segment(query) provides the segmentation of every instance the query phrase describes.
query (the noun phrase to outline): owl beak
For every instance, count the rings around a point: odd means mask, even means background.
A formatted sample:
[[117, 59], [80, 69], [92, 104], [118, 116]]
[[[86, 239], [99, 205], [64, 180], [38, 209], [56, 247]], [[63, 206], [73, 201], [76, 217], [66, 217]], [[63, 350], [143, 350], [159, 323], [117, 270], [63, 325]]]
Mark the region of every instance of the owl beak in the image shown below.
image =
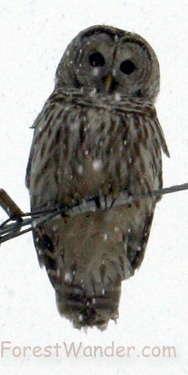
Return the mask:
[[112, 75], [113, 74], [109, 73], [105, 80], [104, 84], [105, 90], [106, 92], [110, 92], [110, 90], [112, 86], [113, 80], [114, 80]]

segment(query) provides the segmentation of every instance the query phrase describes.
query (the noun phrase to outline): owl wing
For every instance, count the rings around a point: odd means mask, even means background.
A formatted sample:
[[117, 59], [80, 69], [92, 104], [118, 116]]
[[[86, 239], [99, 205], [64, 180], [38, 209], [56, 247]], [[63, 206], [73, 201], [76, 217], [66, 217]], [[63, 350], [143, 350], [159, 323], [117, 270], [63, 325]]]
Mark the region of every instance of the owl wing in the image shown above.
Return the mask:
[[44, 117], [45, 105], [40, 113], [37, 117], [30, 129], [34, 129], [34, 133], [31, 147], [26, 170], [25, 183], [27, 188], [29, 189], [30, 187], [30, 178], [32, 162], [33, 162], [34, 153], [36, 146], [37, 139], [39, 134], [37, 130], [40, 126], [44, 126]]
[[41, 111], [30, 128], [35, 130], [34, 131], [33, 138], [29, 156], [26, 172], [25, 182], [28, 189], [30, 188], [30, 178], [32, 165], [35, 160], [35, 159], [38, 152], [37, 146], [41, 152], [40, 145], [38, 146], [40, 142], [41, 137], [46, 131], [49, 127], [52, 118], [54, 113], [56, 113], [56, 107], [62, 107], [63, 103], [54, 102], [53, 100], [54, 96], [53, 92], [44, 105]]

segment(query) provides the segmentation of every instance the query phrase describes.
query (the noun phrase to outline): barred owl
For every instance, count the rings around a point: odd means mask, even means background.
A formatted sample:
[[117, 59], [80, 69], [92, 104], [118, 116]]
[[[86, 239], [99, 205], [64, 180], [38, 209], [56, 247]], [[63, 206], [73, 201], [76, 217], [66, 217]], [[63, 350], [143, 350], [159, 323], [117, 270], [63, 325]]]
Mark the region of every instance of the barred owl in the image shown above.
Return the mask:
[[156, 203], [159, 199], [149, 194], [154, 190], [162, 187], [162, 171], [161, 150], [168, 155], [168, 151], [162, 130], [157, 117], [154, 103], [159, 91], [159, 64], [155, 53], [149, 44], [139, 35], [108, 26], [93, 26], [79, 33], [68, 46], [57, 68], [54, 90], [33, 125], [34, 133], [26, 175], [26, 184], [30, 193], [32, 211], [51, 208], [61, 208], [61, 214], [40, 224], [40, 214], [33, 222], [33, 237], [40, 264], [45, 266], [50, 280], [55, 290], [58, 309], [61, 315], [69, 319], [76, 328], [96, 326], [102, 330], [106, 328], [110, 319], [117, 320], [122, 281], [132, 276], [143, 260]]

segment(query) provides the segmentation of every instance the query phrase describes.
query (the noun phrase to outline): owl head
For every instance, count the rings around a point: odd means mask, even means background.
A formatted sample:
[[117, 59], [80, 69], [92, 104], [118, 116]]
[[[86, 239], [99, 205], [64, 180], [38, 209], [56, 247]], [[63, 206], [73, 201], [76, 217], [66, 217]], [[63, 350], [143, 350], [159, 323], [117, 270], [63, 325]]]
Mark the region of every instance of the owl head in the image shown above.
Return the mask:
[[147, 41], [143, 39], [140, 35], [109, 26], [99, 26], [91, 27], [79, 33], [68, 46], [60, 62], [56, 72], [56, 88], [60, 89], [73, 88], [81, 89], [87, 93], [94, 92], [104, 95], [112, 95], [116, 93], [130, 97], [139, 97], [154, 102], [159, 90], [160, 81], [159, 64], [155, 53]]

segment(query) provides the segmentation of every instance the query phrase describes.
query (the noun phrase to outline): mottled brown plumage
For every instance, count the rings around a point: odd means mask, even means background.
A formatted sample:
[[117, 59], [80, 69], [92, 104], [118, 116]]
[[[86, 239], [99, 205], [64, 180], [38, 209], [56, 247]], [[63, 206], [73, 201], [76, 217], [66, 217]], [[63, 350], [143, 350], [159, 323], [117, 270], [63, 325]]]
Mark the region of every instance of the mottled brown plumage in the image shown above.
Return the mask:
[[154, 107], [154, 102], [159, 90], [159, 65], [155, 54], [150, 45], [138, 35], [107, 26], [95, 26], [81, 32], [68, 46], [56, 72], [56, 82], [54, 91], [47, 101], [33, 126], [34, 136], [27, 171], [26, 182], [30, 192], [32, 210], [51, 207], [58, 207], [64, 209], [64, 213], [39, 226], [40, 217], [35, 220], [34, 239], [40, 263], [45, 266], [56, 293], [58, 309], [62, 315], [70, 319], [77, 328], [84, 326], [95, 326], [105, 330], [109, 319], [117, 319], [121, 285], [121, 281], [131, 276], [143, 260], [157, 197], [148, 196], [142, 200], [141, 196], [162, 187], [162, 173], [161, 148], [168, 155], [167, 147]]

